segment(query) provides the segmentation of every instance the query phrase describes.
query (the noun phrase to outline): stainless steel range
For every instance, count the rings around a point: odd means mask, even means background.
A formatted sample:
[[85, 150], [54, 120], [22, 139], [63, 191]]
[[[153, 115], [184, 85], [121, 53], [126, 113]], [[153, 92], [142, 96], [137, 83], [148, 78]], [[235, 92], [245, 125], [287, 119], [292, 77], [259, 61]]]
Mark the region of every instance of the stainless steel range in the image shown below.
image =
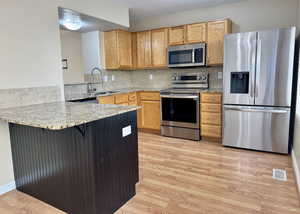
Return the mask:
[[198, 72], [200, 73], [175, 74], [172, 78], [172, 88], [161, 91], [161, 134], [164, 136], [175, 137], [194, 140], [200, 140], [200, 114], [199, 105], [200, 99], [199, 94], [201, 90], [208, 88], [208, 74], [205, 72]]

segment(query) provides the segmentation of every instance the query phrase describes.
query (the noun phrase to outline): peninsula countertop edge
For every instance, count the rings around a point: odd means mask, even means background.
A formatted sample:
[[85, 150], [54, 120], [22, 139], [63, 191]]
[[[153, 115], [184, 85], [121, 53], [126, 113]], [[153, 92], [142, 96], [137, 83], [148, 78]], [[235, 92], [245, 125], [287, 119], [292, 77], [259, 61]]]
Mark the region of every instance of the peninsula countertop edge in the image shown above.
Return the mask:
[[0, 120], [7, 121], [5, 122], [28, 126], [52, 130], [60, 130], [77, 126], [98, 120], [129, 112], [138, 110], [141, 107], [137, 106], [124, 106], [107, 104], [85, 103], [57, 102], [50, 103], [39, 104], [17, 107], [6, 108], [0, 109]]

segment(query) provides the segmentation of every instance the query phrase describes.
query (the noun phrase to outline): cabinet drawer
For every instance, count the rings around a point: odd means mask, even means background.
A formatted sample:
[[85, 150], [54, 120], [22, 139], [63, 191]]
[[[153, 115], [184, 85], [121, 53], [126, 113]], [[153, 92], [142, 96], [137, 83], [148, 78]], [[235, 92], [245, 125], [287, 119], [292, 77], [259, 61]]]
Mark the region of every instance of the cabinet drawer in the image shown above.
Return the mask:
[[137, 101], [129, 101], [128, 104], [130, 106], [138, 106], [138, 105]]
[[158, 92], [141, 92], [140, 95], [141, 100], [146, 100], [159, 101], [160, 99], [160, 93]]
[[103, 97], [98, 97], [97, 99], [100, 104], [115, 104], [115, 101], [114, 96], [105, 96]]
[[201, 125], [201, 136], [208, 137], [210, 137], [221, 138], [222, 136], [221, 126], [207, 125]]
[[123, 102], [125, 103], [119, 103], [118, 105], [124, 106], [128, 106], [130, 104], [127, 102]]
[[221, 113], [222, 105], [220, 104], [212, 104], [205, 103], [201, 104], [201, 112], [210, 112]]
[[128, 94], [118, 94], [120, 95], [115, 95], [115, 103], [118, 104], [124, 103], [128, 102]]
[[129, 101], [136, 101], [137, 99], [137, 94], [135, 93], [129, 93], [128, 98]]
[[201, 96], [201, 103], [210, 103], [221, 104], [222, 100], [222, 96], [221, 93], [202, 93]]
[[201, 113], [201, 124], [206, 124], [217, 125], [221, 125], [221, 113], [210, 113], [205, 112]]

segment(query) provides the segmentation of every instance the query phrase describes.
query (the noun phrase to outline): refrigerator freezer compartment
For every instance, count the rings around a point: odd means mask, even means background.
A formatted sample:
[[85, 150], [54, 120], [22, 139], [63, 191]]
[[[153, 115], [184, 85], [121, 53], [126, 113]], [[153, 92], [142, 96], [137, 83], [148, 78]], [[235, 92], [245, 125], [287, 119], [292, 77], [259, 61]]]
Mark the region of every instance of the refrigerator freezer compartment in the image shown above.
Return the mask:
[[287, 154], [288, 152], [289, 133], [290, 121], [290, 108], [274, 107], [258, 107], [246, 106], [224, 105], [223, 108], [224, 115], [223, 126], [223, 145], [227, 146], [264, 151]]

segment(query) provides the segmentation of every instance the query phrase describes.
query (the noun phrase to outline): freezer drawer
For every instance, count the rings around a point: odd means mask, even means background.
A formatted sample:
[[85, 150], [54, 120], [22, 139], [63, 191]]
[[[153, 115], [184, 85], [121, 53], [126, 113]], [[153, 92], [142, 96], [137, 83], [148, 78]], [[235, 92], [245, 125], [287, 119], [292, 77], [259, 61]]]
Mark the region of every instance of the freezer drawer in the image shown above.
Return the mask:
[[229, 146], [264, 151], [288, 154], [289, 131], [290, 119], [290, 108], [258, 107], [236, 106], [228, 105], [224, 105], [223, 108], [224, 113], [223, 126], [223, 140], [222, 142], [224, 146]]

